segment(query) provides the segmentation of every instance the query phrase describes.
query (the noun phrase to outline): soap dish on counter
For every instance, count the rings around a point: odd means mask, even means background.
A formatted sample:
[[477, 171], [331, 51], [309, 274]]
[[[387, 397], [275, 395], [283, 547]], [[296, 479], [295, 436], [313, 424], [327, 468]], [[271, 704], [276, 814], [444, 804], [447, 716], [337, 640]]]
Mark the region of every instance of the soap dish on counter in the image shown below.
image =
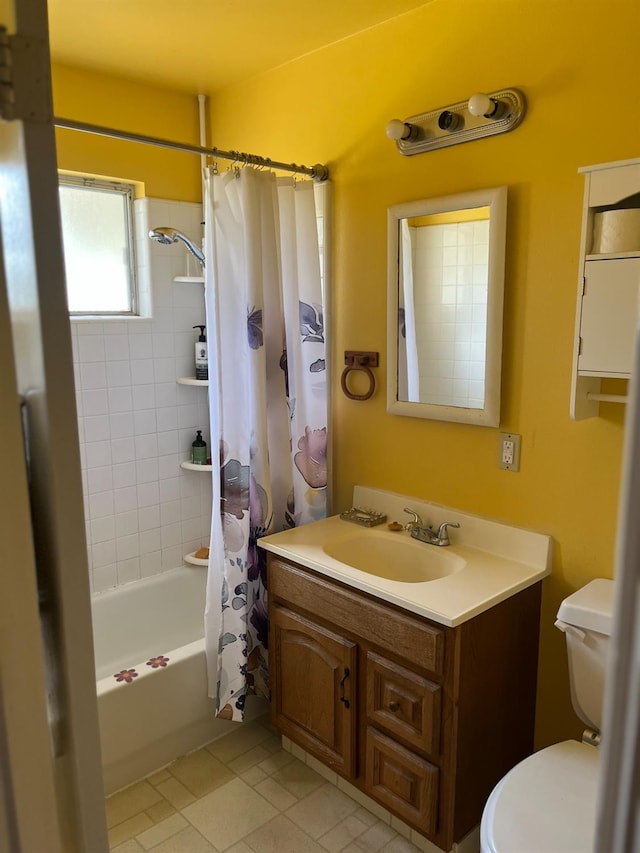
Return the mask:
[[340, 514], [340, 518], [347, 521], [367, 527], [373, 527], [383, 523], [387, 520], [387, 515], [371, 509], [357, 507], [353, 507]]

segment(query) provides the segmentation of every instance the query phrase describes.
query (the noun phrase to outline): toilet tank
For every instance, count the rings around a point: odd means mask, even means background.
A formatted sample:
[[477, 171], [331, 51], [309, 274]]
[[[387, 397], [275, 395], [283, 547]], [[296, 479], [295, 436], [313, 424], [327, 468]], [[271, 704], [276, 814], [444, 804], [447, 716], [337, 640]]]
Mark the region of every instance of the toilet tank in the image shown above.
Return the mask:
[[599, 732], [601, 728], [606, 666], [611, 632], [613, 612], [613, 580], [595, 579], [561, 602], [555, 625], [565, 633], [568, 654], [571, 697], [574, 709], [582, 721], [590, 728]]

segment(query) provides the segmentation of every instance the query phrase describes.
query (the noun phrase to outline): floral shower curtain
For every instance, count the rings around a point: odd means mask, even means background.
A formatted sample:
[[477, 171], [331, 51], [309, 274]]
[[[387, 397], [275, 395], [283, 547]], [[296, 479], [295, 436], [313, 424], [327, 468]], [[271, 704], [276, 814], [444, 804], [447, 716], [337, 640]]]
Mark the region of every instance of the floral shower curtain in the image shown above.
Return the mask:
[[327, 463], [327, 411], [323, 298], [313, 184], [276, 179], [272, 173], [249, 168], [207, 176], [205, 204], [207, 263], [205, 272], [209, 354], [211, 446], [219, 449], [219, 472], [214, 458], [212, 528], [205, 622], [209, 692], [216, 700], [218, 717], [242, 720], [246, 696], [252, 693], [268, 695], [268, 642], [265, 553], [256, 546], [260, 536], [321, 518], [326, 514]]

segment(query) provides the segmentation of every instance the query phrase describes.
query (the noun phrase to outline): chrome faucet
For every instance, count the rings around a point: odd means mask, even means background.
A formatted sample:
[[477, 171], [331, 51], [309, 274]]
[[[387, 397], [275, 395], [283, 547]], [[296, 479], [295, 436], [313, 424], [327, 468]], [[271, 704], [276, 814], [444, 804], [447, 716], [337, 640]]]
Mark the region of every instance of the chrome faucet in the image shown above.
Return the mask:
[[439, 527], [436, 533], [431, 526], [416, 525], [412, 527], [410, 533], [411, 537], [428, 544], [439, 546], [448, 546], [450, 542], [447, 532], [448, 527], [460, 528], [460, 524], [456, 522], [443, 522]]

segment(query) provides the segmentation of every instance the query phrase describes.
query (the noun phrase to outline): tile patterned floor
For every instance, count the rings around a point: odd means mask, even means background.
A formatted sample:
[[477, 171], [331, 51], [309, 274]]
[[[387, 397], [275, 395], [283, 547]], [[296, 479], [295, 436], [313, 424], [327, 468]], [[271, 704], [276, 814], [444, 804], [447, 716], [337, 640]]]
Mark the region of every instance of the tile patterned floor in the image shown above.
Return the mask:
[[176, 761], [164, 769], [108, 798], [106, 804], [110, 846], [113, 853], [260, 853], [415, 853], [419, 849], [386, 822], [363, 807], [289, 752], [282, 749], [281, 739], [264, 718], [243, 725], [242, 729]]

